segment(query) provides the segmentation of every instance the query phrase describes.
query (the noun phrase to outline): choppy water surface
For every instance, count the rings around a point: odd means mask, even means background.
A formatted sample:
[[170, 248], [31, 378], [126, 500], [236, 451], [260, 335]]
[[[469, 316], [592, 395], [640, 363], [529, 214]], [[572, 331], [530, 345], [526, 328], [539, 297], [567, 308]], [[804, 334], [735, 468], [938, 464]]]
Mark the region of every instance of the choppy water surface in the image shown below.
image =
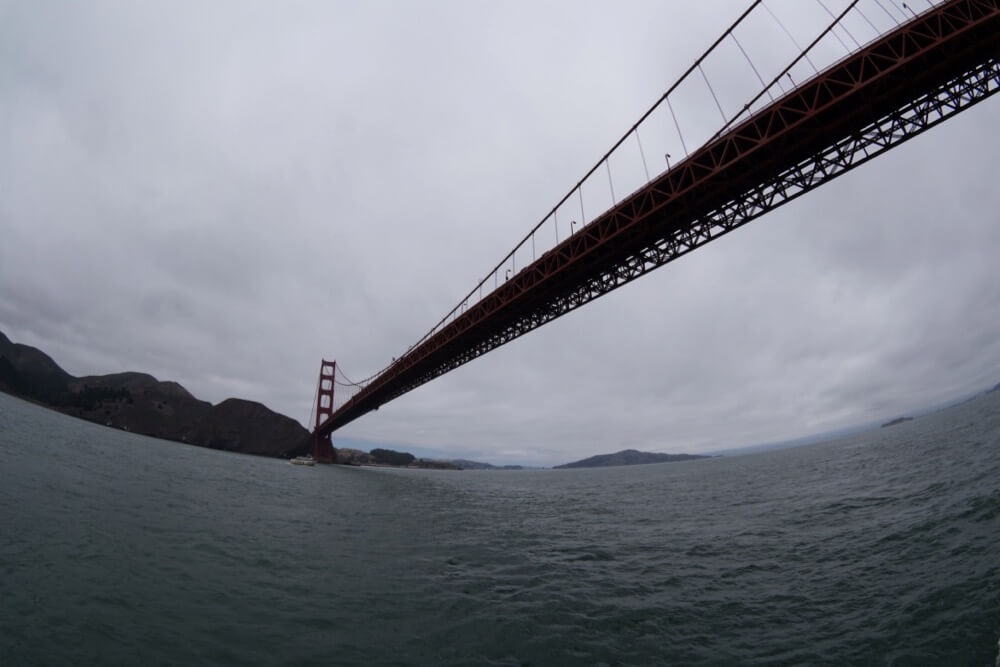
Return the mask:
[[977, 401], [894, 427], [832, 443], [749, 456], [612, 469], [540, 471], [413, 471], [291, 466], [281, 461], [235, 455], [148, 439], [72, 420], [0, 394], [0, 664], [481, 665], [994, 665], [1000, 633], [1000, 392]]

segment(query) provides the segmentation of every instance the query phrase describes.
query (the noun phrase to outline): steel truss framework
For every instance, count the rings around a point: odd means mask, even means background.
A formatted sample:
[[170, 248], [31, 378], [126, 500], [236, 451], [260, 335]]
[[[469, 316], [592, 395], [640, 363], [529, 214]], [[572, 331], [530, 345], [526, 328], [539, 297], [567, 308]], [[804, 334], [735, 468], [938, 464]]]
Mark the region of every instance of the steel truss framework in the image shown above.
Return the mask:
[[965, 110], [1000, 90], [1000, 0], [953, 0], [919, 16], [814, 77], [664, 173], [525, 268], [449, 324], [394, 363], [316, 429], [325, 435], [404, 393], [577, 308], [713, 240], [810, 191]]

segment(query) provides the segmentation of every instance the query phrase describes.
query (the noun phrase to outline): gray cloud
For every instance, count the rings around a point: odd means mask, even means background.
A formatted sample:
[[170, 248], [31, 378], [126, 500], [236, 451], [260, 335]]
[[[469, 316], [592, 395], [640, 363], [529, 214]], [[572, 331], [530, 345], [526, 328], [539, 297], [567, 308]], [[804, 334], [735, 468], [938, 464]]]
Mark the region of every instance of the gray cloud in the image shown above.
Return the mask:
[[[208, 401], [244, 396], [306, 421], [320, 357], [337, 358], [350, 376], [365, 376], [407, 349], [492, 267], [742, 9], [742, 3], [671, 5], [644, 1], [613, 8], [601, 3], [84, 3], [35, 2], [0, 4], [0, 328], [17, 341], [43, 347], [75, 375], [140, 369], [179, 382]], [[413, 392], [343, 429], [343, 437], [503, 462], [556, 463], [627, 446], [664, 451], [701, 451], [816, 433], [900, 413], [995, 383], [1000, 375], [1000, 288], [994, 277], [1000, 195], [991, 181], [999, 148], [993, 99], [864, 167], [677, 262]], [[773, 45], [750, 31], [741, 37], [763, 60]], [[709, 133], [718, 117], [700, 108], [683, 110]], [[713, 65], [712, 78], [742, 82], [747, 73]]]

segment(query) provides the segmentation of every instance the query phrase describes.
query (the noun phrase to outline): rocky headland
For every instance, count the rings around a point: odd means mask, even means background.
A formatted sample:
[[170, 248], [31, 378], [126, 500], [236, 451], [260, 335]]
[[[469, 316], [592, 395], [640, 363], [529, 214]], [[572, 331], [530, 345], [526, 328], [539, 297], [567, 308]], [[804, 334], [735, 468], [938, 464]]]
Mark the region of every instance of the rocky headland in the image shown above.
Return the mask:
[[307, 453], [310, 448], [310, 433], [293, 419], [275, 412], [260, 403], [231, 397], [216, 405], [197, 399], [178, 383], [160, 380], [146, 373], [130, 372], [96, 376], [74, 377], [61, 368], [52, 358], [37, 348], [12, 342], [0, 331], [0, 391], [49, 407], [65, 414], [100, 424], [154, 437], [222, 450], [284, 458]]

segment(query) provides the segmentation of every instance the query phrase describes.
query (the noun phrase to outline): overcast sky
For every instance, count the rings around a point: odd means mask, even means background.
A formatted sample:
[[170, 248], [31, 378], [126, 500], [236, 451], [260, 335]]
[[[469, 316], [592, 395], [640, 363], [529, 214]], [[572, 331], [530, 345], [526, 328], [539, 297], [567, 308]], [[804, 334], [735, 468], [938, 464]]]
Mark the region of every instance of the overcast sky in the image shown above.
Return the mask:
[[[74, 376], [136, 370], [174, 381], [213, 404], [232, 396], [258, 401], [307, 422], [321, 358], [336, 359], [349, 377], [366, 377], [417, 340], [512, 247], [742, 10], [747, 2], [101, 2], [0, 1], [0, 329], [15, 341], [43, 348]], [[1000, 382], [1000, 190], [997, 186], [1000, 100], [991, 99], [809, 195], [369, 414], [334, 435], [350, 442], [501, 463], [555, 464], [621, 449], [697, 453], [796, 437], [888, 418]], [[681, 109], [695, 119], [715, 110]]]

